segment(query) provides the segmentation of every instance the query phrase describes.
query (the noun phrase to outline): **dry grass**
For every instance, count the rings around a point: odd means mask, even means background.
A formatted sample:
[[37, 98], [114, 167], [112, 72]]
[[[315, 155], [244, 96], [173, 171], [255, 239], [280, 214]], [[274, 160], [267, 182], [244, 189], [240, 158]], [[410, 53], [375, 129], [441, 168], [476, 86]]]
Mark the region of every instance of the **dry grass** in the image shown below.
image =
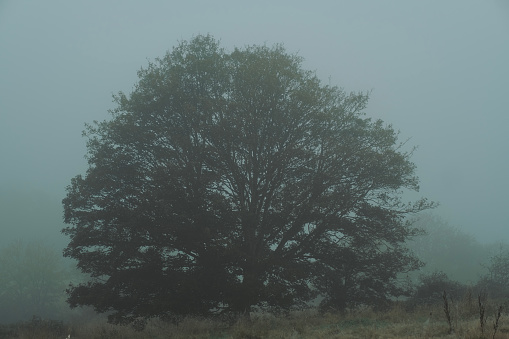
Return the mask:
[[[63, 324], [61, 328], [48, 326], [43, 321], [37, 324], [27, 323], [22, 326], [12, 327], [10, 334], [4, 333], [0, 338], [27, 338], [50, 339], [55, 338], [64, 339], [70, 334], [70, 338], [105, 339], [150, 338], [198, 338], [217, 339], [242, 338], [246, 339], [265, 338], [324, 338], [464, 338], [468, 339], [481, 338], [509, 339], [509, 315], [499, 312], [498, 303], [482, 301], [484, 315], [479, 303], [475, 302], [471, 297], [459, 302], [448, 301], [449, 322], [446, 317], [445, 305], [422, 306], [408, 312], [402, 304], [395, 304], [393, 308], [385, 312], [375, 312], [369, 308], [353, 311], [343, 314], [320, 314], [314, 311], [296, 312], [284, 317], [278, 317], [266, 314], [255, 314], [250, 321], [242, 320], [230, 326], [220, 322], [205, 319], [187, 318], [177, 325], [155, 320], [149, 321], [144, 331], [136, 331], [128, 326], [115, 326], [98, 320], [82, 323]], [[481, 317], [485, 322], [481, 329]]]

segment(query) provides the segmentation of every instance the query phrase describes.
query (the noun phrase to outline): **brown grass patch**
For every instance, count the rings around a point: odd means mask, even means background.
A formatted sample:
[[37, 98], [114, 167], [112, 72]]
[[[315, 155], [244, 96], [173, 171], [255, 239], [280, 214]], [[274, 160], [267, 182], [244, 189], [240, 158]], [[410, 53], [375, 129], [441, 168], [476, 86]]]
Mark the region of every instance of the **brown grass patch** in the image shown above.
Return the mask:
[[[448, 301], [446, 314], [444, 305], [420, 306], [408, 311], [403, 303], [394, 303], [392, 308], [384, 312], [376, 312], [369, 308], [364, 308], [342, 313], [331, 313], [321, 314], [313, 310], [292, 313], [285, 316], [276, 316], [268, 314], [254, 314], [250, 320], [243, 319], [230, 326], [226, 323], [215, 320], [188, 317], [177, 325], [159, 320], [150, 320], [143, 331], [136, 331], [132, 327], [107, 324], [104, 320], [96, 319], [81, 323], [77, 322], [51, 327], [49, 322], [31, 322], [0, 328], [0, 338], [13, 338], [64, 339], [70, 334], [70, 338], [97, 339], [158, 338], [234, 339], [283, 338], [294, 339], [315, 338], [319, 339], [338, 338], [461, 338], [469, 339], [480, 338], [509, 339], [509, 315], [494, 302], [486, 301], [476, 304], [468, 297], [458, 302]], [[485, 322], [481, 328], [481, 314]]]

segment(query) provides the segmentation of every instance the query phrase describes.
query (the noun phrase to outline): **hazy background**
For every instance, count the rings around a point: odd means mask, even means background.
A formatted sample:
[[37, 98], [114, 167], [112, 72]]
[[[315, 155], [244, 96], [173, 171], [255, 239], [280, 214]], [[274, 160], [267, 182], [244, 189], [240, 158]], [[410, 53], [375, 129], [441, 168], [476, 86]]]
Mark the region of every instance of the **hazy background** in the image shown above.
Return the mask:
[[410, 144], [419, 146], [414, 158], [421, 181], [421, 195], [442, 203], [438, 213], [450, 222], [484, 242], [509, 241], [508, 127], [509, 119], [509, 1], [409, 1], [235, 1], [44, 1], [0, 0], [0, 246], [16, 238], [39, 238], [63, 247], [66, 240], [58, 233], [63, 226], [61, 201], [71, 178], [86, 171], [85, 140], [81, 135], [85, 122], [110, 118], [106, 110], [114, 108], [110, 95], [119, 91], [130, 92], [137, 80], [136, 71], [177, 44], [179, 40], [187, 40], [198, 34], [211, 34], [227, 48], [246, 45], [283, 43], [289, 52], [305, 57], [305, 67], [314, 70], [323, 81], [339, 85], [349, 91], [373, 91], [367, 113], [392, 124]]

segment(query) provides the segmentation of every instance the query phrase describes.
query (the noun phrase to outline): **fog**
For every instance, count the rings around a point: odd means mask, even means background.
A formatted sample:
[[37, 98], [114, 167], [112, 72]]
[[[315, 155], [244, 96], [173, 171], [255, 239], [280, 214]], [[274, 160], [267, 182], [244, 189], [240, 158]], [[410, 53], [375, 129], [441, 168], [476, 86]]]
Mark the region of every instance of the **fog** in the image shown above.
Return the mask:
[[413, 157], [421, 182], [419, 195], [441, 203], [436, 212], [454, 225], [483, 242], [509, 241], [508, 147], [509, 67], [509, 5], [504, 1], [319, 1], [264, 1], [252, 2], [228, 1], [89, 1], [85, 2], [2, 0], [0, 4], [0, 200], [0, 246], [19, 238], [41, 238], [62, 247], [66, 240], [58, 233], [63, 226], [61, 201], [71, 178], [87, 170], [85, 140], [81, 135], [85, 122], [108, 119], [107, 109], [115, 108], [110, 96], [119, 91], [130, 92], [137, 79], [136, 71], [177, 44], [198, 34], [211, 34], [227, 48], [247, 45], [284, 43], [287, 50], [305, 58], [305, 67], [315, 71], [323, 81], [343, 87], [346, 91], [372, 91], [367, 114], [391, 124], [401, 132], [401, 139], [419, 147]]

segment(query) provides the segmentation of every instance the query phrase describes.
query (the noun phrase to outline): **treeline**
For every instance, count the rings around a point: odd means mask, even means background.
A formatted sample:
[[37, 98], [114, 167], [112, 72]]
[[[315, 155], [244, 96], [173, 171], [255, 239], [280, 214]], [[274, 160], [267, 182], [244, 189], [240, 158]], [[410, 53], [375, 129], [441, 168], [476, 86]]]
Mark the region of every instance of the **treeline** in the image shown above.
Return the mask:
[[448, 223], [438, 216], [430, 213], [421, 214], [413, 224], [425, 233], [407, 242], [408, 246], [425, 265], [420, 270], [410, 273], [408, 277], [413, 286], [413, 293], [408, 302], [409, 306], [414, 306], [420, 304], [430, 304], [442, 302], [444, 290], [450, 297], [458, 299], [466, 295], [482, 296], [504, 302], [509, 296], [509, 245], [503, 242], [486, 244], [478, 241], [475, 237]]
[[90, 316], [92, 312], [88, 309], [71, 310], [66, 302], [66, 289], [70, 283], [84, 281], [87, 277], [79, 271], [72, 262], [63, 258], [61, 251], [41, 241], [29, 241], [17, 240], [0, 248], [0, 323], [9, 323], [28, 320], [36, 318], [70, 320], [74, 317]]
[[463, 231], [459, 228], [451, 225], [444, 219], [432, 213], [422, 213], [413, 222], [414, 226], [423, 230], [424, 234], [407, 241], [407, 245], [425, 265], [420, 271], [411, 274], [414, 280], [421, 274], [428, 274], [438, 271], [446, 273], [450, 279], [466, 284], [474, 284], [481, 276], [485, 274], [486, 267], [491, 257], [501, 251], [509, 249], [506, 243], [492, 243], [488, 244], [479, 242], [475, 237]]

